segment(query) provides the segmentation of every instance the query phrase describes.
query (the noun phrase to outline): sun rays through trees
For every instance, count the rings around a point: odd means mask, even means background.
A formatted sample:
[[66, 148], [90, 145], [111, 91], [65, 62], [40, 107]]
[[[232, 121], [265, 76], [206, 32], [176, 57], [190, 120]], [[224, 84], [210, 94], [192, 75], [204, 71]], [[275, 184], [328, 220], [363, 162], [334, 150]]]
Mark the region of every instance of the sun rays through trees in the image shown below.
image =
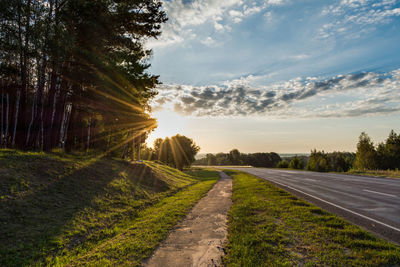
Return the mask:
[[178, 134], [170, 138], [168, 136], [164, 139], [159, 138], [155, 140], [154, 145], [153, 158], [181, 170], [185, 167], [189, 167], [195, 160], [195, 155], [200, 151], [200, 147], [195, 144], [193, 140], [185, 136]]
[[85, 151], [92, 149], [108, 152], [123, 148], [126, 143], [143, 142], [150, 131], [156, 127], [156, 120], [149, 115], [150, 108], [147, 102], [157, 94], [154, 89], [159, 77], [147, 73], [151, 51], [144, 48], [144, 41], [149, 38], [156, 38], [160, 33], [160, 25], [166, 21], [166, 15], [161, 9], [161, 2], [154, 0], [134, 1], [130, 0], [116, 1], [50, 0], [46, 1], [26, 0], [0, 0], [0, 7], [0, 52], [0, 92], [1, 116], [0, 139], [1, 147], [12, 147], [21, 149], [48, 150], [58, 148], [68, 151], [74, 150]]

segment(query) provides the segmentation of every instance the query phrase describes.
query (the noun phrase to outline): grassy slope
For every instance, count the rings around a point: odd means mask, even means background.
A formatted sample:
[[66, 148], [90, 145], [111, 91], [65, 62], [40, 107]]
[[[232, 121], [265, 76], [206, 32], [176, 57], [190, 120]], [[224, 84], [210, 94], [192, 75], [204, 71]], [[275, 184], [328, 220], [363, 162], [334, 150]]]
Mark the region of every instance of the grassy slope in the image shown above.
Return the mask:
[[375, 237], [362, 229], [347, 222], [336, 216], [329, 213], [278, 188], [263, 180], [248, 174], [235, 171], [226, 171], [233, 179], [233, 205], [229, 215], [229, 236], [228, 253], [225, 261], [228, 266], [291, 266], [296, 265], [319, 266], [400, 266], [400, 249], [394, 245]]
[[218, 176], [216, 172], [186, 174], [166, 166], [153, 163], [133, 164], [117, 159], [100, 159], [52, 154], [19, 152], [11, 150], [0, 150], [0, 266], [9, 265], [66, 264], [80, 264], [139, 265], [166, 235], [168, 231], [214, 184]]

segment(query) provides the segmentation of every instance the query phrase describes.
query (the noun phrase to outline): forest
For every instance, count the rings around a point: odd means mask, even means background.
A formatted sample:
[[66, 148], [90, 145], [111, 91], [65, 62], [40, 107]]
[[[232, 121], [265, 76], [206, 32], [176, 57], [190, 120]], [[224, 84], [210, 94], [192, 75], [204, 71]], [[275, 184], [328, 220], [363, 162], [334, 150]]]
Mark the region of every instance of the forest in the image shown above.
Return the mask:
[[229, 153], [207, 154], [206, 157], [195, 161], [195, 165], [250, 165], [256, 167], [268, 167], [285, 168], [324, 172], [346, 172], [352, 170], [358, 170], [362, 171], [369, 170], [398, 170], [400, 167], [400, 135], [392, 130], [386, 140], [375, 146], [370, 137], [363, 131], [359, 137], [359, 140], [356, 146], [356, 153], [350, 152], [341, 152], [337, 151], [328, 153], [323, 151], [311, 150], [310, 156], [298, 156], [282, 158], [276, 153], [251, 153], [249, 154], [241, 153], [236, 149], [231, 150]]
[[160, 35], [160, 27], [167, 19], [165, 12], [161, 8], [161, 2], [152, 0], [91, 1], [79, 0], [0, 0], [0, 7], [0, 147], [24, 150], [47, 151], [58, 149], [65, 151], [87, 151], [94, 149], [108, 153], [115, 151], [130, 153], [144, 142], [149, 132], [156, 127], [156, 120], [150, 116], [149, 100], [156, 95], [155, 86], [159, 83], [158, 76], [148, 73], [151, 51], [145, 48], [145, 41]]
[[228, 153], [220, 153], [214, 154], [208, 153], [205, 158], [200, 159], [196, 160], [194, 164], [199, 165], [206, 165], [210, 166], [221, 165], [248, 165], [256, 167], [275, 167], [281, 161], [281, 157], [276, 153], [273, 152], [269, 153], [251, 153], [247, 154], [243, 153], [240, 153], [238, 149], [233, 149]]

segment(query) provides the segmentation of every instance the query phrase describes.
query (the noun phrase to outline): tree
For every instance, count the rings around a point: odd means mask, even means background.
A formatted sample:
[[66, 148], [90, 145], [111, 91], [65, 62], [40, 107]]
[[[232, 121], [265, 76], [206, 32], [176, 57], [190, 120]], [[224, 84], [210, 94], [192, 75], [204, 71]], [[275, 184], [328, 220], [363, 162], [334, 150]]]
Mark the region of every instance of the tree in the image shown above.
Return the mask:
[[56, 148], [85, 151], [95, 148], [108, 152], [124, 148], [126, 143], [138, 135], [147, 135], [157, 124], [150, 116], [149, 100], [157, 94], [153, 89], [158, 82], [158, 77], [148, 73], [150, 52], [144, 46], [145, 39], [157, 37], [161, 33], [160, 28], [167, 18], [161, 7], [162, 2], [157, 0], [101, 0], [95, 1], [73, 0], [64, 1], [56, 0], [33, 1], [29, 0], [0, 0], [0, 48], [1, 124], [2, 128], [0, 141], [3, 146], [34, 150], [49, 150]]
[[234, 149], [230, 151], [228, 155], [228, 159], [232, 165], [240, 165], [241, 163], [240, 155], [241, 157], [241, 155], [238, 149]]
[[278, 168], [287, 168], [289, 167], [289, 163], [285, 160], [283, 160], [279, 162], [278, 163], [276, 166]]
[[304, 169], [304, 166], [302, 161], [296, 154], [295, 158], [294, 156], [290, 162], [288, 167], [292, 169]]
[[206, 161], [208, 166], [213, 166], [217, 165], [217, 160], [216, 156], [210, 153], [208, 154], [206, 154]]
[[359, 140], [357, 144], [357, 148], [356, 157], [354, 164], [355, 169], [364, 170], [376, 169], [377, 167], [377, 153], [375, 149], [374, 145], [369, 136], [364, 132], [363, 131], [359, 137]]
[[185, 167], [189, 167], [195, 160], [195, 156], [201, 148], [195, 144], [193, 140], [185, 136], [178, 134], [170, 138], [160, 139], [155, 139], [154, 150], [157, 156], [157, 159], [171, 166], [181, 170]]
[[400, 135], [398, 135], [392, 130], [387, 138], [385, 143], [380, 143], [377, 148], [377, 162], [378, 168], [383, 169], [399, 169], [400, 167]]
[[318, 151], [315, 149], [311, 151], [311, 156], [310, 154], [308, 162], [306, 166], [306, 170], [312, 171], [325, 172], [329, 171], [329, 160], [327, 154], [323, 151]]
[[330, 171], [341, 172], [347, 172], [352, 166], [355, 159], [355, 155], [354, 153], [344, 152], [333, 152], [327, 154], [329, 165], [329, 169]]

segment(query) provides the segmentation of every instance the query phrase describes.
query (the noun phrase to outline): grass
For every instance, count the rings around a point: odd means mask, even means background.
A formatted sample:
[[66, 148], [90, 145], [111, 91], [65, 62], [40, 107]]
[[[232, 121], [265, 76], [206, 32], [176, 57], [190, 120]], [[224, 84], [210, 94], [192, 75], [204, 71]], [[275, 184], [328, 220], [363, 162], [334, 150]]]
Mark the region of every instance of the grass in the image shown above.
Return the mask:
[[166, 236], [168, 232], [211, 187], [217, 181], [218, 173], [214, 171], [192, 171], [185, 173], [161, 164], [150, 162], [132, 164], [123, 160], [106, 158], [93, 158], [82, 156], [68, 156], [59, 154], [29, 153], [12, 150], [0, 150], [0, 266], [49, 265], [123, 265], [138, 266]]
[[398, 170], [369, 170], [363, 171], [351, 170], [345, 173], [346, 174], [356, 175], [369, 176], [377, 177], [392, 178], [400, 178], [400, 171]]
[[363, 266], [400, 266], [400, 249], [396, 246], [374, 236], [358, 227], [351, 224], [338, 217], [327, 212], [282, 190], [263, 180], [248, 174], [237, 171], [226, 171], [233, 179], [233, 205], [229, 214], [229, 222], [227, 255], [224, 260], [226, 265], [231, 266]]

